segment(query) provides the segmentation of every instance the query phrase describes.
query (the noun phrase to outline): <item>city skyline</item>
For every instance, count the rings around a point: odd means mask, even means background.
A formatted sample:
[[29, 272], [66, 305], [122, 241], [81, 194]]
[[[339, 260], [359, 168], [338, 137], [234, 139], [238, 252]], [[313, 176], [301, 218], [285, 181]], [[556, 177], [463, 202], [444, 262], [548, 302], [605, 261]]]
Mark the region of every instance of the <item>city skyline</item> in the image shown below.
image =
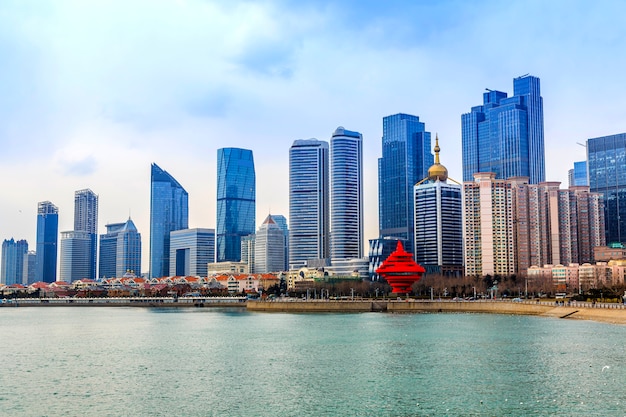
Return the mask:
[[[5, 178], [19, 171], [0, 198], [0, 239], [27, 240], [34, 250], [38, 201], [52, 201], [59, 209], [59, 231], [73, 230], [73, 191], [90, 187], [100, 198], [98, 229], [131, 216], [144, 240], [143, 272], [147, 271], [149, 228], [149, 166], [153, 161], [173, 173], [190, 194], [189, 227], [215, 228], [216, 167], [213, 154], [223, 146], [239, 146], [254, 151], [258, 184], [256, 221], [259, 225], [268, 213], [288, 213], [288, 148], [294, 140], [312, 138], [328, 140], [335, 126], [347, 126], [363, 134], [364, 190], [364, 240], [378, 237], [376, 158], [380, 158], [381, 118], [400, 112], [418, 115], [430, 132], [439, 134], [451, 178], [461, 178], [461, 115], [476, 104], [485, 88], [510, 92], [511, 79], [529, 73], [540, 78], [544, 103], [546, 179], [567, 186], [567, 173], [575, 161], [584, 160], [586, 150], [575, 143], [626, 131], [622, 113], [626, 96], [621, 78], [626, 38], [621, 22], [626, 6], [618, 1], [593, 4], [582, 2], [481, 2], [480, 6], [442, 1], [435, 4], [328, 2], [258, 2], [225, 4], [190, 0], [184, 3], [165, 1], [147, 11], [141, 1], [109, 2], [105, 5], [44, 2], [32, 7], [6, 1], [0, 7], [0, 48], [7, 63], [0, 72], [0, 85], [5, 92], [0, 100], [0, 169]], [[525, 20], [524, 31], [504, 30], [503, 22]], [[485, 43], [485, 27], [495, 27], [499, 36]], [[344, 25], [353, 19], [358, 25]], [[354, 62], [364, 63], [355, 70]]]

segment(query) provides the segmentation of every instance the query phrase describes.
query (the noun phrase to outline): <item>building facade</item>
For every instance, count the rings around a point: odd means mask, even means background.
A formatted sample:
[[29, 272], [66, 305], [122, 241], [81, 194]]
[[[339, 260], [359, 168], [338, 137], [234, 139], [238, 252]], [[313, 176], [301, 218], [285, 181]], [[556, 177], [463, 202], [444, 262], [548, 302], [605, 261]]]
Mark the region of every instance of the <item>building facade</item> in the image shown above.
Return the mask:
[[414, 216], [415, 228], [414, 241], [415, 261], [425, 268], [427, 274], [435, 274], [459, 277], [463, 275], [463, 207], [462, 190], [460, 184], [448, 184], [448, 170], [440, 163], [439, 156], [440, 149], [436, 138], [435, 153], [435, 162], [428, 172], [428, 177], [414, 186], [414, 203], [415, 211]]
[[255, 233], [256, 199], [256, 181], [253, 154], [251, 150], [236, 148], [222, 148], [217, 151], [217, 216], [216, 239], [216, 262], [233, 261], [241, 261], [241, 237]]
[[168, 276], [170, 268], [170, 232], [188, 228], [188, 193], [171, 175], [155, 164], [151, 165], [151, 194], [150, 217], [150, 273], [150, 278]]
[[332, 135], [330, 144], [331, 218], [331, 233], [330, 256], [333, 260], [357, 258], [363, 258], [363, 172], [362, 137], [360, 133], [347, 130], [339, 126]]
[[254, 247], [254, 268], [252, 272], [259, 273], [280, 272], [284, 270], [285, 262], [284, 258], [285, 252], [285, 236], [279, 225], [275, 222], [272, 216], [268, 215], [256, 233]]
[[0, 267], [0, 283], [8, 285], [17, 284], [23, 284], [24, 268], [24, 260], [28, 252], [28, 244], [26, 240], [20, 240], [16, 241], [12, 238], [9, 240], [3, 240]]
[[314, 139], [294, 141], [289, 151], [289, 207], [290, 229], [289, 262], [290, 268], [306, 266], [308, 260], [329, 258], [330, 233], [329, 168], [329, 147], [327, 142]]
[[58, 253], [57, 249], [58, 239], [58, 208], [52, 203], [48, 201], [38, 203], [37, 228], [36, 257], [36, 280], [50, 283], [56, 281], [57, 273], [57, 259]]
[[385, 237], [383, 238], [369, 239], [369, 251], [368, 256], [369, 260], [368, 267], [368, 276], [371, 281], [380, 281], [381, 279], [380, 275], [375, 272], [382, 264], [397, 248], [398, 241], [399, 240], [405, 248], [406, 241], [395, 237]]
[[60, 281], [70, 282], [82, 279], [90, 278], [92, 271], [91, 256], [93, 243], [92, 234], [87, 232], [79, 231], [68, 231], [61, 232], [60, 251]]
[[527, 176], [532, 185], [545, 181], [545, 166], [543, 104], [540, 92], [540, 81], [537, 77], [526, 75], [513, 79], [514, 95], [508, 98], [505, 92], [489, 90], [483, 94], [483, 104], [472, 108], [470, 113], [462, 114], [463, 182], [473, 181], [475, 173], [494, 172], [497, 179], [505, 179], [518, 176]]
[[28, 285], [32, 284], [36, 282], [36, 253], [34, 250], [30, 250], [24, 255], [23, 268], [23, 276], [22, 281], [23, 285]]
[[196, 228], [194, 229], [186, 229], [170, 232], [170, 276], [194, 276], [207, 277], [207, 264], [215, 262], [215, 229]]
[[434, 158], [431, 152], [431, 134], [425, 130], [425, 124], [419, 121], [419, 117], [406, 114], [398, 114], [383, 117], [382, 157], [378, 159], [379, 224], [379, 237], [397, 237], [407, 242], [406, 251], [413, 253], [414, 235], [414, 209], [413, 186], [428, 175], [428, 168], [433, 165]]
[[605, 231], [607, 243], [626, 243], [626, 133], [587, 139], [587, 156], [590, 191], [602, 194], [604, 198], [605, 212]]
[[97, 273], [96, 267], [97, 257], [97, 236], [98, 214], [98, 197], [91, 189], [84, 189], [75, 192], [74, 217], [74, 231], [78, 232], [89, 233], [90, 241], [90, 246], [85, 249], [89, 251], [87, 259], [89, 267], [88, 274], [82, 278], [96, 279]]
[[100, 236], [100, 251], [99, 274], [100, 279], [116, 277], [121, 277], [128, 272], [134, 273], [137, 277], [141, 275], [141, 258], [142, 254], [141, 235], [138, 231], [133, 221], [129, 218], [125, 223], [115, 223], [106, 225], [107, 233]]
[[284, 265], [282, 269], [284, 271], [289, 271], [289, 230], [287, 220], [285, 216], [272, 214], [271, 216], [274, 221], [279, 227], [283, 233], [285, 238], [285, 242]]
[[563, 265], [593, 262], [594, 247], [605, 245], [602, 194], [589, 192], [589, 187], [572, 187], [568, 189], [559, 189], [560, 182], [545, 182], [530, 185], [528, 177], [516, 177], [505, 180], [495, 179], [495, 173], [476, 173], [474, 182], [464, 182], [464, 205], [465, 263], [467, 275], [501, 275], [524, 274], [533, 266], [552, 265]]
[[588, 186], [589, 184], [587, 170], [587, 161], [580, 161], [578, 162], [574, 162], [574, 168], [568, 171], [568, 182], [570, 187], [577, 186]]

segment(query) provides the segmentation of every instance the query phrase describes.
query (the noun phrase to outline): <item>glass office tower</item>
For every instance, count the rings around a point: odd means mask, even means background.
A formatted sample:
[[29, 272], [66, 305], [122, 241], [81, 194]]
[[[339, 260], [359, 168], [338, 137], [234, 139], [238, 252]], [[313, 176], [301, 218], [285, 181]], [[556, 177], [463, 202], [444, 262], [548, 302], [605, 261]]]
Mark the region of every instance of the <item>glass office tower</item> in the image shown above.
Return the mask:
[[88, 266], [87, 275], [81, 278], [85, 278], [96, 279], [97, 242], [98, 205], [98, 196], [90, 189], [75, 191], [74, 224], [74, 232], [81, 232], [89, 234], [90, 244], [88, 248], [89, 254], [87, 258]]
[[48, 201], [38, 203], [37, 230], [36, 255], [36, 280], [52, 283], [56, 281], [57, 259], [58, 227], [58, 209], [55, 205]]
[[540, 81], [537, 77], [526, 75], [514, 79], [514, 95], [508, 98], [506, 93], [488, 89], [483, 95], [483, 105], [472, 107], [471, 112], [462, 115], [463, 181], [473, 181], [475, 172], [494, 172], [499, 180], [519, 176], [529, 177], [530, 184], [536, 184], [545, 181], [545, 165], [543, 121], [543, 104], [540, 92]]
[[382, 156], [378, 161], [379, 201], [379, 237], [397, 237], [407, 242], [406, 250], [413, 254], [414, 215], [413, 186], [428, 175], [428, 169], [434, 162], [434, 157], [431, 151], [431, 133], [425, 131], [425, 124], [419, 121], [419, 117], [406, 114], [397, 114], [383, 118]]
[[605, 229], [606, 243], [626, 243], [626, 133], [587, 139], [587, 156], [590, 191], [600, 193], [604, 196]]
[[28, 244], [26, 240], [20, 240], [16, 241], [12, 238], [9, 240], [3, 240], [0, 267], [0, 283], [8, 285], [23, 283], [24, 269], [25, 264], [24, 260], [28, 252]]
[[141, 257], [142, 253], [141, 236], [136, 227], [133, 221], [129, 218], [125, 223], [106, 224], [107, 233], [100, 236], [100, 251], [99, 278], [123, 277], [127, 272], [131, 272], [138, 276], [141, 276]]
[[327, 259], [329, 255], [330, 232], [329, 211], [329, 147], [328, 142], [312, 139], [294, 141], [289, 151], [289, 216], [290, 220], [289, 241], [289, 266], [305, 266], [308, 260], [315, 259]]
[[150, 277], [162, 277], [169, 275], [170, 231], [188, 229], [188, 193], [171, 175], [153, 163], [151, 169], [151, 195], [150, 218]]
[[253, 154], [251, 150], [236, 148], [224, 148], [218, 149], [217, 158], [217, 215], [216, 238], [216, 262], [233, 261], [237, 262], [241, 260], [241, 237], [255, 233], [256, 199], [256, 181]]
[[363, 258], [363, 197], [362, 180], [363, 176], [362, 137], [360, 133], [347, 130], [339, 126], [332, 135], [330, 144], [331, 202], [331, 259]]

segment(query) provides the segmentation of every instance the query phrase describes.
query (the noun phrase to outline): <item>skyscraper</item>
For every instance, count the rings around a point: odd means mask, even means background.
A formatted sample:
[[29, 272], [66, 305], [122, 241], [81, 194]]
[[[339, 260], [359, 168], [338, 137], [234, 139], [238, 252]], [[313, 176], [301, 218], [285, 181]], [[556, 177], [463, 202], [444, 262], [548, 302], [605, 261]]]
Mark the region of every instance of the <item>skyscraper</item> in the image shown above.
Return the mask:
[[91, 261], [91, 257], [93, 244], [93, 234], [83, 231], [66, 231], [61, 233], [60, 248], [60, 280], [67, 282], [88, 278], [93, 279], [90, 274], [93, 270]]
[[533, 76], [525, 75], [514, 79], [514, 95], [508, 98], [506, 93], [488, 89], [483, 95], [483, 105], [472, 107], [471, 112], [462, 115], [463, 181], [473, 181], [475, 172], [494, 172], [497, 179], [507, 179], [511, 177], [522, 176], [529, 177], [530, 184], [536, 184], [545, 181], [545, 166], [543, 120], [543, 105], [540, 93], [540, 79]]
[[271, 215], [272, 218], [282, 231], [285, 238], [285, 248], [284, 261], [285, 263], [282, 269], [284, 271], [289, 271], [289, 230], [286, 217], [282, 215]]
[[329, 225], [329, 149], [328, 142], [311, 139], [294, 141], [289, 151], [289, 209], [290, 227], [289, 266], [304, 266], [310, 259], [327, 259], [329, 255]]
[[171, 175], [153, 163], [151, 167], [151, 195], [150, 218], [150, 277], [162, 277], [169, 275], [170, 243], [170, 231], [188, 229], [188, 193]]
[[36, 282], [36, 253], [34, 250], [30, 250], [24, 255], [23, 266], [23, 272], [22, 283], [25, 285], [29, 285]]
[[20, 240], [16, 241], [12, 238], [9, 240], [4, 240], [2, 246], [2, 250], [0, 266], [0, 283], [8, 285], [17, 284], [23, 284], [23, 279], [24, 259], [28, 252], [28, 244], [26, 240]]
[[414, 186], [415, 212], [415, 260], [426, 269], [427, 273], [457, 276], [463, 276], [463, 244], [462, 207], [463, 203], [461, 185], [448, 183], [448, 170], [440, 163], [439, 156], [440, 150], [437, 137], [435, 148], [435, 164], [428, 169], [428, 177]]
[[590, 192], [598, 192], [603, 195], [605, 208], [605, 230], [607, 243], [626, 243], [626, 133], [587, 139], [587, 155]]
[[285, 236], [279, 225], [274, 221], [272, 216], [269, 214], [260, 227], [256, 234], [255, 241], [254, 273], [260, 273], [279, 272], [283, 271], [284, 266], [285, 242]]
[[37, 230], [36, 255], [36, 280], [52, 283], [56, 281], [57, 259], [58, 227], [58, 209], [55, 205], [48, 201], [38, 203]]
[[360, 133], [347, 130], [339, 126], [332, 135], [330, 143], [331, 206], [331, 259], [342, 259], [361, 258], [363, 254], [363, 194], [362, 183], [363, 173], [362, 150], [362, 137]]
[[428, 175], [428, 169], [435, 161], [431, 152], [431, 133], [425, 131], [425, 124], [419, 121], [419, 117], [405, 114], [398, 114], [383, 117], [382, 157], [378, 159], [379, 202], [379, 237], [388, 237], [392, 236], [400, 238], [407, 242], [406, 252], [413, 252], [414, 218], [413, 186]]
[[241, 237], [255, 233], [256, 199], [256, 181], [253, 154], [251, 150], [236, 148], [223, 148], [217, 150], [217, 216], [216, 239], [216, 262], [231, 261], [241, 261]]
[[569, 186], [589, 186], [587, 171], [587, 161], [580, 161], [578, 162], [574, 162], [574, 168], [569, 170], [568, 173]]
[[207, 277], [207, 264], [215, 262], [215, 229], [195, 228], [172, 231], [170, 234], [170, 276], [194, 276]]
[[98, 197], [91, 189], [84, 189], [75, 192], [74, 223], [74, 231], [88, 233], [90, 240], [90, 245], [87, 249], [89, 254], [85, 261], [88, 262], [89, 268], [86, 275], [82, 278], [96, 279], [97, 241], [98, 205]]
[[129, 218], [125, 223], [106, 224], [107, 233], [100, 236], [100, 249], [99, 278], [123, 277], [127, 272], [131, 272], [138, 276], [141, 276], [141, 258], [142, 254], [141, 235], [138, 231], [133, 221]]

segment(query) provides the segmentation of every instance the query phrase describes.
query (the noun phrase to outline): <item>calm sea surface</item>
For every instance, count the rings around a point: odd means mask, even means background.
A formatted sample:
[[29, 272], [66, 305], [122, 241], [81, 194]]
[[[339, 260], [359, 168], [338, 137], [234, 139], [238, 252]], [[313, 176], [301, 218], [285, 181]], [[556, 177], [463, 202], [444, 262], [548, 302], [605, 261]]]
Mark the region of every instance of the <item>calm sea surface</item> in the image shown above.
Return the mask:
[[0, 416], [402, 416], [626, 416], [626, 327], [591, 322], [534, 317], [480, 314], [310, 314], [252, 313], [239, 309], [54, 308], [0, 308]]

